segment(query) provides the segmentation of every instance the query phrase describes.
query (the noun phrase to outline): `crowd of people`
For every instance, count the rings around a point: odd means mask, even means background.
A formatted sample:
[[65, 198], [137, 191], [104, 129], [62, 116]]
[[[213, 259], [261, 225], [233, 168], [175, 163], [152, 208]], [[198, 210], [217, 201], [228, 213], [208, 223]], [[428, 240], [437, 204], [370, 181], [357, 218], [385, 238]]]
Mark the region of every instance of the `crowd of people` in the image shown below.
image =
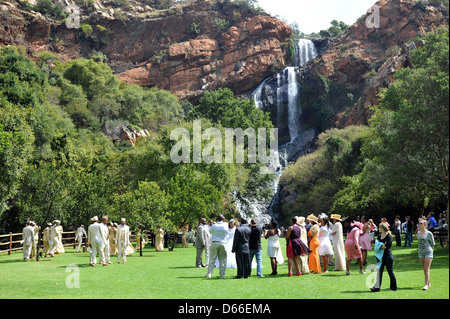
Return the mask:
[[[56, 220], [51, 223], [47, 223], [47, 227], [43, 230], [43, 254], [45, 257], [50, 256], [54, 257], [55, 254], [63, 254], [65, 251], [62, 241], [63, 228], [59, 220]], [[22, 231], [23, 256], [24, 260], [28, 260], [35, 259], [37, 255], [37, 250], [39, 234], [40, 228], [36, 222], [32, 221], [27, 221], [25, 226]]]
[[[76, 253], [81, 253], [82, 247], [89, 247], [90, 258], [89, 265], [93, 267], [97, 265], [97, 255], [101, 264], [105, 266], [111, 263], [111, 256], [118, 255], [117, 264], [122, 260], [126, 264], [126, 256], [135, 252], [135, 250], [130, 242], [130, 233], [129, 226], [126, 225], [126, 219], [122, 218], [120, 224], [108, 222], [108, 216], [103, 216], [100, 222], [98, 216], [91, 217], [91, 223], [88, 228], [88, 232], [85, 231], [84, 225], [80, 225], [75, 232]], [[59, 220], [56, 220], [52, 223], [48, 223], [43, 232], [42, 243], [43, 241], [43, 250], [40, 254], [46, 257], [50, 256], [53, 257], [57, 254], [63, 254], [65, 251], [62, 240], [63, 228]], [[22, 232], [23, 256], [24, 260], [36, 259], [38, 241], [38, 234], [41, 228], [33, 221], [28, 221]], [[136, 250], [140, 244], [144, 244], [143, 239], [141, 243], [138, 235], [137, 240]]]
[[[211, 219], [208, 223], [203, 217], [198, 226], [194, 245], [197, 250], [195, 267], [208, 268], [205, 277], [211, 278], [214, 268], [219, 268], [219, 276], [225, 279], [226, 269], [236, 269], [236, 279], [247, 278], [251, 275], [252, 268], [256, 268], [256, 277], [265, 277], [262, 273], [262, 259], [261, 238], [267, 239], [267, 256], [270, 260], [271, 276], [278, 274], [277, 269], [278, 265], [284, 263], [280, 238], [285, 238], [286, 244], [285, 250], [288, 261], [288, 277], [309, 274], [323, 274], [328, 272], [330, 266], [334, 266], [333, 271], [342, 271], [349, 275], [352, 261], [356, 260], [360, 274], [365, 274], [364, 268], [367, 264], [367, 252], [373, 249], [377, 264], [377, 280], [371, 291], [375, 292], [380, 291], [384, 269], [386, 269], [390, 280], [390, 290], [397, 291], [397, 283], [393, 268], [394, 260], [391, 248], [395, 237], [397, 246], [401, 246], [401, 237], [402, 229], [405, 236], [405, 246], [410, 248], [414, 229], [412, 219], [408, 215], [402, 224], [398, 215], [392, 228], [386, 218], [382, 218], [380, 224], [376, 225], [373, 220], [363, 216], [352, 220], [345, 235], [345, 241], [341, 216], [333, 213], [329, 218], [326, 214], [312, 215], [305, 217], [293, 217], [290, 221], [290, 227], [284, 231], [278, 227], [278, 223], [274, 220], [268, 225], [259, 226], [255, 218], [249, 222], [241, 218], [239, 227], [234, 219], [226, 222], [224, 216], [220, 215], [215, 223]], [[430, 270], [435, 244], [432, 230], [438, 227], [446, 227], [446, 214], [441, 214], [439, 222], [433, 221], [433, 212], [427, 217], [423, 216], [419, 219], [416, 230], [418, 245], [418, 255], [424, 270], [425, 282], [424, 291], [430, 287]], [[205, 264], [203, 264], [203, 253], [205, 257]]]
[[[274, 220], [268, 225], [258, 225], [257, 219], [252, 219], [249, 225], [247, 219], [241, 218], [239, 225], [233, 218], [227, 223], [223, 215], [219, 216], [215, 222], [202, 218], [197, 228], [194, 245], [197, 251], [195, 266], [201, 268], [208, 268], [205, 277], [211, 278], [214, 268], [218, 268], [221, 279], [225, 277], [226, 269], [236, 269], [236, 279], [247, 278], [251, 275], [252, 268], [256, 268], [256, 275], [263, 278], [261, 238], [267, 239], [267, 256], [270, 260], [271, 276], [278, 275], [277, 266], [284, 263], [283, 250], [279, 239], [284, 237], [286, 246], [285, 250], [288, 261], [288, 277], [309, 274], [326, 274], [330, 266], [334, 266], [334, 271], [344, 271], [349, 276], [351, 263], [354, 259], [359, 267], [359, 273], [365, 274], [364, 268], [367, 264], [367, 252], [373, 249], [377, 264], [377, 280], [371, 291], [376, 292], [380, 290], [384, 269], [389, 273], [391, 291], [397, 290], [397, 283], [393, 268], [394, 261], [391, 249], [395, 237], [396, 246], [402, 247], [402, 234], [404, 234], [404, 247], [411, 247], [414, 231], [418, 242], [418, 255], [424, 270], [425, 282], [424, 291], [430, 287], [430, 271], [435, 243], [433, 230], [438, 229], [448, 230], [446, 213], [439, 214], [439, 222], [435, 220], [434, 213], [430, 212], [427, 216], [420, 217], [416, 226], [410, 216], [406, 216], [403, 224], [397, 215], [392, 228], [385, 218], [381, 218], [381, 223], [377, 226], [371, 218], [357, 216], [349, 225], [344, 241], [344, 232], [341, 216], [335, 213], [329, 217], [325, 214], [291, 218], [289, 227], [285, 230], [278, 227], [278, 223]], [[126, 219], [122, 218], [120, 224], [108, 222], [108, 216], [103, 216], [101, 221], [94, 215], [86, 233], [84, 225], [80, 225], [75, 232], [76, 252], [81, 253], [82, 246], [86, 239], [85, 247], [89, 247], [90, 258], [89, 266], [96, 267], [98, 254], [100, 264], [104, 266], [111, 264], [111, 256], [117, 255], [117, 263], [126, 263], [126, 256], [136, 251], [130, 242], [130, 230], [126, 223]], [[44, 257], [65, 253], [62, 241], [63, 228], [59, 219], [47, 224], [43, 232], [43, 253]], [[35, 221], [28, 221], [23, 230], [23, 258], [27, 260], [36, 258], [37, 252], [38, 235], [40, 228]], [[155, 235], [155, 249], [159, 251], [164, 249], [166, 232], [161, 229]], [[136, 236], [136, 250], [146, 245], [144, 239], [138, 232]], [[441, 245], [447, 245], [447, 238], [440, 235]], [[187, 239], [183, 237], [183, 246], [187, 247]]]

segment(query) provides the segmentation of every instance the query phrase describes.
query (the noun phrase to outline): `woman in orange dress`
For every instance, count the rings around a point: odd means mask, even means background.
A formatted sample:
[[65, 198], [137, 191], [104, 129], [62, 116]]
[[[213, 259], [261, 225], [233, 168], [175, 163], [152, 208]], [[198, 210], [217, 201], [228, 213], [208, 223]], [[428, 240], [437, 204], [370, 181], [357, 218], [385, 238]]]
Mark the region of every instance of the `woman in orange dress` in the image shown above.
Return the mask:
[[320, 227], [317, 224], [318, 219], [315, 215], [311, 215], [306, 218], [310, 221], [310, 223], [314, 224], [310, 229], [308, 233], [309, 239], [310, 237], [309, 247], [311, 251], [309, 255], [309, 259], [308, 264], [310, 272], [311, 273], [321, 273], [321, 269], [320, 262], [318, 247], [319, 247], [319, 241], [318, 236]]

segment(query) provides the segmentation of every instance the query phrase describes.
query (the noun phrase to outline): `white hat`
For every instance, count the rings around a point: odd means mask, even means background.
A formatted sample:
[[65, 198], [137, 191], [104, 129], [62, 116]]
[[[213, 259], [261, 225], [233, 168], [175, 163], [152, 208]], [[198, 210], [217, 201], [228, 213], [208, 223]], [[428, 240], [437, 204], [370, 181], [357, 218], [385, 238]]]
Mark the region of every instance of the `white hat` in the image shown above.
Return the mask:
[[91, 218], [91, 221], [98, 221], [98, 217], [96, 216], [95, 216]]
[[121, 221], [126, 221], [126, 219], [125, 218], [121, 218]]
[[305, 217], [297, 217], [297, 225], [301, 226], [305, 226], [306, 225], [305, 222]]

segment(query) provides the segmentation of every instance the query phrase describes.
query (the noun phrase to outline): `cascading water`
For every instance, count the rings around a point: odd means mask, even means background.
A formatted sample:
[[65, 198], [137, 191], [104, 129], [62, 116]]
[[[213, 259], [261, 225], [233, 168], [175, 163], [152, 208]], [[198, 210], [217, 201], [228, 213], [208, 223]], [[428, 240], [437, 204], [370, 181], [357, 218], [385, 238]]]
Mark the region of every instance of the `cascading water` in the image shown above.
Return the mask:
[[262, 109], [263, 104], [262, 101], [261, 96], [262, 98], [262, 92], [264, 85], [268, 79], [267, 79], [261, 83], [253, 93], [253, 98], [255, 102], [255, 104], [258, 109]]
[[286, 70], [288, 79], [287, 83], [288, 87], [287, 89], [288, 97], [288, 124], [290, 136], [290, 142], [292, 143], [298, 135], [299, 130], [298, 117], [297, 111], [299, 106], [297, 105], [298, 99], [298, 95], [299, 91], [298, 84], [296, 77], [295, 67], [288, 67]]
[[[276, 99], [276, 109], [278, 121], [280, 118], [280, 114], [287, 113], [287, 123], [290, 139], [287, 145], [300, 144], [305, 143], [304, 138], [310, 139], [311, 135], [310, 132], [302, 132], [299, 124], [299, 120], [301, 116], [301, 111], [299, 107], [299, 95], [301, 92], [301, 87], [297, 78], [297, 71], [318, 55], [313, 41], [306, 39], [299, 39], [294, 49], [294, 56], [292, 60], [292, 65], [283, 70], [277, 74], [275, 79], [271, 78], [266, 79], [257, 87], [253, 93], [253, 97], [257, 108], [263, 109], [264, 104], [269, 104], [268, 101], [272, 101]], [[273, 215], [271, 212], [275, 197], [278, 197], [278, 185], [282, 172], [287, 165], [289, 156], [286, 145], [281, 145], [276, 153], [275, 161], [270, 162], [269, 168], [275, 175], [272, 185], [274, 198], [268, 208], [267, 202], [246, 199], [236, 200], [238, 209], [242, 215], [248, 217], [250, 215], [256, 218], [260, 224], [265, 224], [269, 222]], [[264, 103], [264, 91], [266, 85], [270, 82], [274, 82], [276, 81], [276, 96], [272, 99], [268, 100]], [[282, 109], [287, 105], [287, 110]]]
[[305, 39], [300, 39], [294, 49], [294, 65], [300, 67], [302, 67], [307, 63], [317, 57], [317, 52], [313, 42], [311, 40]]

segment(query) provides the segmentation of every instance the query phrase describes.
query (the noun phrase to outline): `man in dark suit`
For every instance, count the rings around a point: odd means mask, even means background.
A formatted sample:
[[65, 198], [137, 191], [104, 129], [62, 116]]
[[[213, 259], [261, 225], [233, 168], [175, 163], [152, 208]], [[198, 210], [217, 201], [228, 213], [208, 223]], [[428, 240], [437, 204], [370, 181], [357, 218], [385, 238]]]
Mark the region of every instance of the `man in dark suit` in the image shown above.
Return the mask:
[[261, 242], [262, 230], [260, 226], [257, 223], [256, 219], [252, 219], [250, 224], [251, 228], [251, 232], [249, 240], [250, 258], [250, 264], [252, 261], [254, 256], [256, 256], [257, 268], [257, 276], [260, 277], [264, 277], [262, 274], [262, 251]]
[[235, 253], [236, 260], [237, 266], [237, 275], [234, 279], [247, 278], [250, 276], [251, 270], [249, 243], [249, 241], [251, 230], [247, 223], [246, 219], [241, 219], [241, 225], [236, 229], [233, 242], [232, 253]]

